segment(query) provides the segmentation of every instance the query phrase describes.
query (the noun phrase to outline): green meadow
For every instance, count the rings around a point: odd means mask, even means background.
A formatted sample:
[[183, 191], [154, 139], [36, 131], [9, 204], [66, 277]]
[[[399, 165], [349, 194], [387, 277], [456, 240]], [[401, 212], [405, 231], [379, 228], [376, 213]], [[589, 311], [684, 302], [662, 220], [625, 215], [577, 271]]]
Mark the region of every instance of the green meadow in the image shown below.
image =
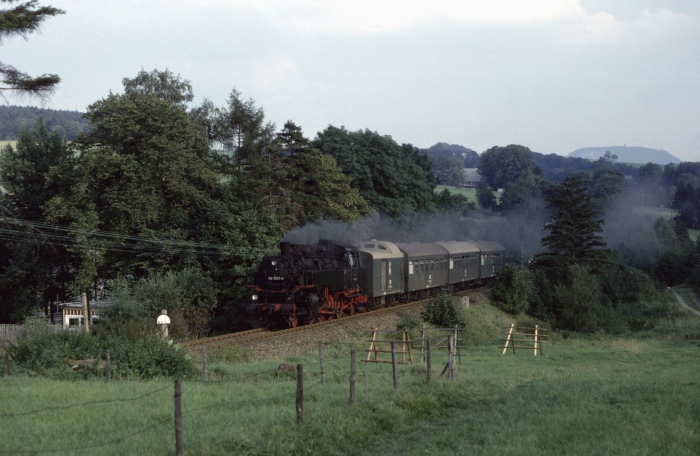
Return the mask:
[[[391, 364], [364, 363], [367, 334], [328, 342], [324, 353], [326, 384], [322, 384], [317, 349], [305, 355], [256, 361], [240, 348], [210, 350], [207, 383], [198, 378], [182, 381], [182, 432], [185, 454], [200, 455], [575, 455], [604, 454], [627, 455], [696, 455], [700, 446], [700, 317], [686, 315], [659, 325], [656, 329], [622, 337], [600, 335], [585, 337], [554, 333], [537, 357], [530, 349], [502, 354], [503, 324], [509, 320], [485, 303], [469, 309], [470, 332], [452, 383], [440, 375], [445, 359], [434, 359], [431, 382], [418, 355], [415, 364], [399, 366], [399, 389], [394, 389]], [[174, 405], [174, 381], [170, 379], [147, 381], [58, 381], [25, 374], [0, 378], [0, 453], [103, 454], [175, 454]], [[303, 364], [304, 407], [302, 423], [298, 423], [295, 405], [297, 373], [278, 370], [281, 363]], [[356, 405], [349, 405], [350, 350], [357, 350]], [[191, 361], [200, 367], [202, 361], [196, 356]]]
[[[452, 194], [458, 194], [463, 196], [478, 206], [478, 201], [476, 197], [476, 189], [470, 188], [465, 188], [450, 186], [438, 185], [435, 189], [435, 193], [439, 193], [446, 189]], [[496, 196], [498, 199], [498, 195], [496, 192]]]

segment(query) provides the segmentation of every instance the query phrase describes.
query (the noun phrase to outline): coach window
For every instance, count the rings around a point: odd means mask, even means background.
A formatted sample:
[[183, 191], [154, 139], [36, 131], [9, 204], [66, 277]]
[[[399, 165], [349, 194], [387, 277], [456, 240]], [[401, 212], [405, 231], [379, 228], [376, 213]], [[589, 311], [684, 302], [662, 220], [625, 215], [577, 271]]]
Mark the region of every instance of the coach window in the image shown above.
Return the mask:
[[409, 261], [408, 264], [408, 274], [411, 275], [414, 273], [414, 265], [413, 261]]

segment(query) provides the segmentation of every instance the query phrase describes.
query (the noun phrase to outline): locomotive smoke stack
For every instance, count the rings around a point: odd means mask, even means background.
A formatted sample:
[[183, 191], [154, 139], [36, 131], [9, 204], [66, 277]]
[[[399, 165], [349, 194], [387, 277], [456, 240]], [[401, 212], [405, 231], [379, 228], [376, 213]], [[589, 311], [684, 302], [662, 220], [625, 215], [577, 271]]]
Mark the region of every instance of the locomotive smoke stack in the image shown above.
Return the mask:
[[280, 250], [282, 255], [285, 256], [291, 255], [292, 251], [292, 247], [290, 242], [281, 242], [280, 245]]
[[302, 253], [302, 245], [298, 244], [292, 244], [290, 245], [293, 252], [294, 253], [298, 254]]

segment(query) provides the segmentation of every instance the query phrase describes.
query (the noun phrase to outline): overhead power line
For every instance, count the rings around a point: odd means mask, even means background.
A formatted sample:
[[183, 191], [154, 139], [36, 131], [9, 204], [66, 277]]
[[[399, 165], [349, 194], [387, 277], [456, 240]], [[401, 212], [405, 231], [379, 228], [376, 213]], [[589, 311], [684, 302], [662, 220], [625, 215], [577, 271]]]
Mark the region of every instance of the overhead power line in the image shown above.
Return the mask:
[[94, 243], [95, 248], [103, 249], [115, 252], [132, 253], [171, 253], [182, 252], [195, 253], [200, 256], [219, 257], [227, 254], [239, 256], [247, 256], [270, 253], [269, 250], [250, 247], [233, 247], [221, 244], [141, 236], [55, 225], [31, 221], [10, 218], [0, 217], [0, 240], [15, 242], [28, 242], [36, 244], [48, 243], [52, 245], [58, 244], [65, 247], [76, 247], [87, 242]]

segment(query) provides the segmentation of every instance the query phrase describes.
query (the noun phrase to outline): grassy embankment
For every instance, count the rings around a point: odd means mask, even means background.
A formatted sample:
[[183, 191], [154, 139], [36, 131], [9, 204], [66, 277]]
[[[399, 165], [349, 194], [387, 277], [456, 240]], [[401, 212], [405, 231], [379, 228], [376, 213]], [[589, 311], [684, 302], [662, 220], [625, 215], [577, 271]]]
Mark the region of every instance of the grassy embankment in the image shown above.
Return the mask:
[[[288, 455], [315, 454], [332, 455], [446, 455], [605, 454], [628, 455], [651, 454], [695, 455], [700, 445], [700, 317], [686, 316], [663, 324], [655, 330], [626, 337], [565, 338], [555, 334], [552, 341], [544, 346], [544, 356], [534, 356], [529, 350], [503, 356], [497, 340], [505, 335], [500, 328], [508, 319], [487, 304], [476, 304], [469, 310], [470, 346], [464, 350], [453, 384], [438, 376], [442, 366], [434, 363], [434, 381], [426, 383], [425, 365], [401, 366], [399, 390], [394, 391], [390, 364], [364, 364], [365, 335], [350, 340], [329, 342], [325, 354], [327, 384], [320, 385], [317, 353], [259, 362], [240, 362], [241, 351], [224, 350], [210, 354], [208, 385], [200, 381], [183, 381], [183, 438], [186, 454]], [[167, 380], [140, 382], [58, 381], [26, 377], [0, 378], [0, 453], [43, 451], [94, 454], [170, 454], [174, 453], [173, 381]], [[296, 374], [277, 371], [280, 362], [304, 364], [304, 423], [296, 424], [295, 400]], [[357, 404], [349, 407], [349, 349], [358, 350]]]

